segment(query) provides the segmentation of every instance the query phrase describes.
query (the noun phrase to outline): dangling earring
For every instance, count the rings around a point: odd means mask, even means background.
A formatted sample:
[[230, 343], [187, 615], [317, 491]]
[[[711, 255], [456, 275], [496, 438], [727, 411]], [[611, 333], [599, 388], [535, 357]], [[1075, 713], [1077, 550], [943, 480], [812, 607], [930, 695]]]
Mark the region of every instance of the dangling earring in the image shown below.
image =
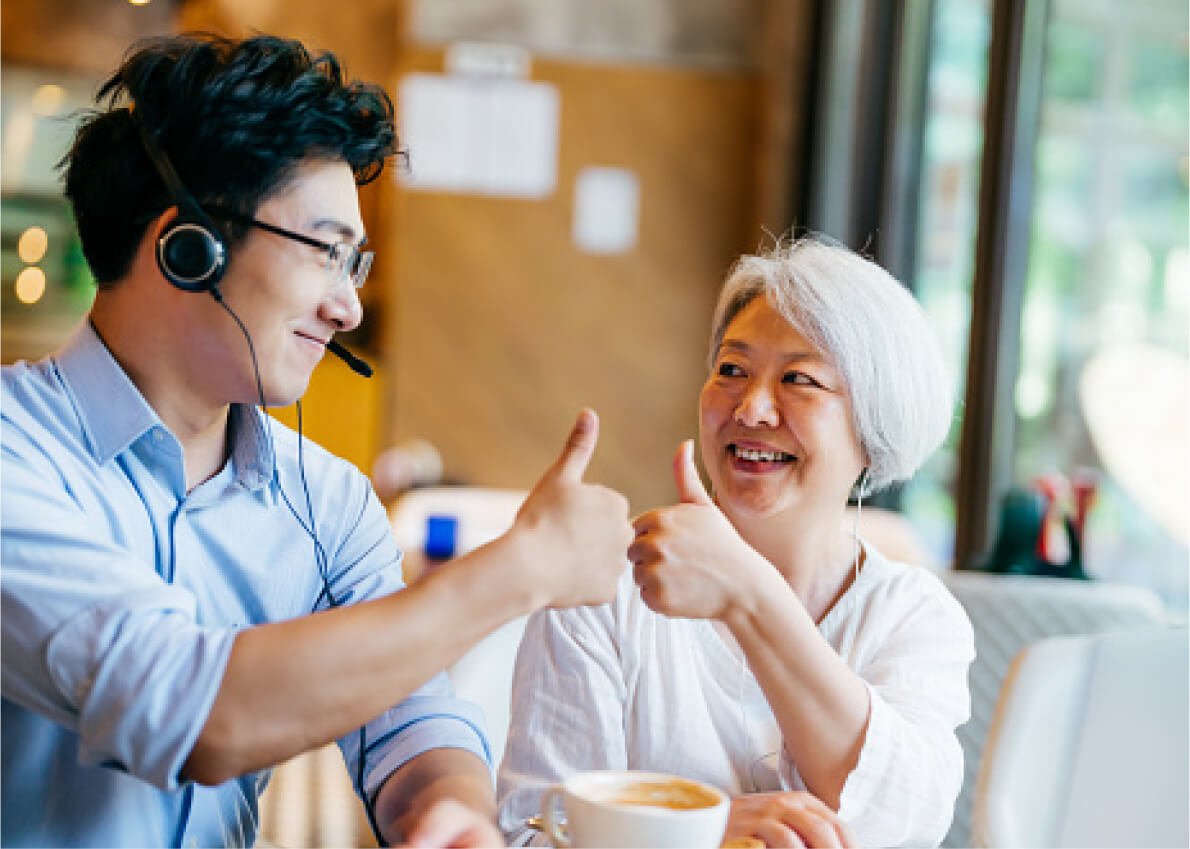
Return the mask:
[[867, 484], [868, 478], [868, 468], [864, 467], [857, 482], [857, 503], [853, 526], [853, 536], [855, 543], [854, 570], [855, 581], [858, 582], [859, 576], [859, 570], [860, 542], [858, 534], [858, 523], [862, 509], [862, 501]]

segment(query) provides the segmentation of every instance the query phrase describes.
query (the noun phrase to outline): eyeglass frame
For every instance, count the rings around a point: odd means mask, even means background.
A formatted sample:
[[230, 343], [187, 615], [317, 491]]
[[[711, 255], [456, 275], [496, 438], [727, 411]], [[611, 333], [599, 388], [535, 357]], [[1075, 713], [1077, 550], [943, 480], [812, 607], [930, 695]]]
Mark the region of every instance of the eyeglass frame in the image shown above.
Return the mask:
[[335, 281], [349, 280], [355, 289], [361, 289], [369, 274], [375, 255], [374, 251], [364, 251], [360, 250], [366, 239], [356, 246], [346, 242], [327, 242], [259, 220], [253, 217], [222, 210], [211, 210], [214, 216], [231, 222], [254, 227], [296, 242], [325, 251], [327, 255], [327, 267], [336, 260], [337, 252], [346, 249], [353, 253], [356, 257], [344, 266], [345, 273]]

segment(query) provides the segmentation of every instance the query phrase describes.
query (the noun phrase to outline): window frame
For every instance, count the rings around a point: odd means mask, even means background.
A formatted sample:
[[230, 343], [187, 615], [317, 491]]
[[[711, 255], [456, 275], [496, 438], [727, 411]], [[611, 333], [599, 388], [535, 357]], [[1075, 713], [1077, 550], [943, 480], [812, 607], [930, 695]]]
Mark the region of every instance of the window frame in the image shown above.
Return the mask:
[[[1040, 126], [1046, 42], [1051, 0], [992, 0], [983, 146], [977, 207], [972, 305], [955, 484], [955, 569], [974, 568], [989, 547], [998, 519], [1000, 498], [1011, 486], [1016, 423], [1013, 397], [1020, 351], [1020, 321], [1030, 246], [1036, 146]], [[793, 225], [823, 232], [874, 257], [900, 281], [914, 280], [930, 36], [936, 0], [819, 0], [821, 54], [817, 70], [807, 196]], [[875, 500], [881, 506], [898, 508], [900, 495], [895, 490]], [[892, 49], [874, 49], [882, 41]]]

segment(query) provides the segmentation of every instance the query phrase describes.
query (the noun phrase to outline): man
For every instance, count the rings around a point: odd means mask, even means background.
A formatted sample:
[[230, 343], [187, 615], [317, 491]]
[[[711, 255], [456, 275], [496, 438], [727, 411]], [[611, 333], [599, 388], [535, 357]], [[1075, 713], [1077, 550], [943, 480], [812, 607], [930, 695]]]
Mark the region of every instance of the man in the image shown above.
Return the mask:
[[595, 416], [584, 410], [557, 462], [541, 478], [506, 535], [402, 590], [397, 551], [382, 507], [362, 474], [265, 416], [256, 405], [287, 405], [300, 397], [334, 333], [357, 327], [362, 313], [356, 294], [369, 266], [355, 185], [375, 177], [396, 148], [391, 103], [379, 88], [345, 81], [333, 56], [311, 57], [298, 43], [262, 36], [240, 42], [188, 35], [141, 44], [99, 93], [105, 107], [85, 119], [64, 162], [67, 191], [99, 290], [89, 317], [60, 351], [42, 362], [5, 367], [2, 386], [3, 805], [0, 841], [7, 845], [252, 845], [258, 799], [271, 765], [336, 738], [382, 838], [431, 845], [499, 844], [487, 751], [476, 709], [454, 698], [442, 670], [496, 626], [538, 607], [601, 603], [612, 597], [632, 533], [622, 495], [581, 481], [598, 436]]

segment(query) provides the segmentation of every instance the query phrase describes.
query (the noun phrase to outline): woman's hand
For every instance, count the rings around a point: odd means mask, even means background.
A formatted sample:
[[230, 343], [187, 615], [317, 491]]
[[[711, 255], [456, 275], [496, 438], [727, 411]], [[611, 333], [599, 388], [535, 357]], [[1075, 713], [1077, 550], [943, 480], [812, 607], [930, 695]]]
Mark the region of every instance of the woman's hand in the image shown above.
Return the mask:
[[723, 845], [751, 846], [757, 839], [769, 847], [852, 847], [857, 845], [854, 836], [848, 827], [831, 808], [811, 793], [804, 791], [782, 791], [743, 795], [733, 799]]
[[690, 618], [720, 618], [748, 587], [749, 567], [762, 568], [769, 566], [762, 556], [746, 543], [708, 495], [694, 466], [692, 441], [686, 440], [679, 448], [672, 465], [681, 503], [646, 512], [634, 521], [635, 538], [628, 550], [628, 557], [634, 565], [634, 576], [644, 602], [654, 611], [670, 616]]

